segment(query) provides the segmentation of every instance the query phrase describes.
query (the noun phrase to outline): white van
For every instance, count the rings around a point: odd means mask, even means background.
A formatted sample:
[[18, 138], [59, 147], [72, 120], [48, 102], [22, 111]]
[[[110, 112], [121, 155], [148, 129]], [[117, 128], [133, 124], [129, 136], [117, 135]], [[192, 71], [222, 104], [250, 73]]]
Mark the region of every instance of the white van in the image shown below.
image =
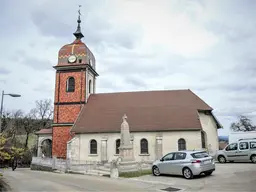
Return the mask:
[[236, 142], [231, 143], [228, 145], [222, 150], [220, 150], [218, 151], [216, 156], [218, 160], [220, 163], [224, 163], [228, 161], [231, 162], [240, 161], [238, 162], [243, 162], [250, 161], [254, 163], [256, 163], [256, 138], [248, 138], [246, 139], [240, 139]]

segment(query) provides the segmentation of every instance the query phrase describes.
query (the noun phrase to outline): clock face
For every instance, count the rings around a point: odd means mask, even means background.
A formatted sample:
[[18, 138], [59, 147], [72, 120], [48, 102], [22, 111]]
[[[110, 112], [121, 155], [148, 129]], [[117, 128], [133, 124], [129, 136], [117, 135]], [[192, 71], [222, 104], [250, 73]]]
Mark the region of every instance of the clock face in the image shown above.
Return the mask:
[[68, 60], [70, 63], [74, 63], [76, 60], [76, 56], [75, 55], [71, 55], [68, 59]]

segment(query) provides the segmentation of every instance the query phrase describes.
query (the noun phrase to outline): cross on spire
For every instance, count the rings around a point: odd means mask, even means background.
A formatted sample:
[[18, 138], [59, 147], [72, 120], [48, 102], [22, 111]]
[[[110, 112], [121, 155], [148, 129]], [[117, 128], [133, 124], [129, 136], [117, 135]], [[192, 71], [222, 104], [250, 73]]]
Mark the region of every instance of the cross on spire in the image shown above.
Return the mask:
[[80, 22], [81, 24], [81, 18], [80, 20], [81, 12], [80, 11], [81, 5], [79, 5], [78, 16], [77, 24], [78, 23], [77, 29], [75, 33], [73, 33], [77, 40], [78, 39], [82, 39], [84, 37], [81, 31]]

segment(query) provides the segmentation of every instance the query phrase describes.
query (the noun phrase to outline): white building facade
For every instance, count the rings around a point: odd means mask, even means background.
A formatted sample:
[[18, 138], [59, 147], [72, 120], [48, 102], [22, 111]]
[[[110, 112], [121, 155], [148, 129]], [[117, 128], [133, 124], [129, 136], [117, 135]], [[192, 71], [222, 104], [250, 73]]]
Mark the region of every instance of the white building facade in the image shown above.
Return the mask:
[[[195, 150], [202, 149], [207, 150], [210, 154], [214, 156], [219, 147], [218, 144], [218, 139], [217, 126], [213, 116], [204, 114], [205, 113], [199, 113], [199, 117], [202, 125], [202, 130], [197, 129], [193, 130], [176, 129], [176, 131], [164, 131], [160, 132], [156, 131], [152, 132], [131, 132], [131, 142], [133, 146], [135, 161], [153, 161], [160, 158], [164, 155], [172, 151], [185, 150]], [[120, 133], [94, 133], [92, 134], [78, 134], [68, 143], [67, 152], [67, 158], [78, 161], [109, 161], [116, 160], [119, 156], [120, 137]]]

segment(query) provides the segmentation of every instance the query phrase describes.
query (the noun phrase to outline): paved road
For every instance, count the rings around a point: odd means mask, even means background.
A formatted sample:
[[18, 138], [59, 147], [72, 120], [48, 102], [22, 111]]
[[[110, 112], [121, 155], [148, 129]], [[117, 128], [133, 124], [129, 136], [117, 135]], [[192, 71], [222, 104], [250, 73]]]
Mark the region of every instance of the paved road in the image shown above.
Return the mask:
[[102, 191], [106, 192], [109, 191], [113, 192], [118, 191], [120, 192], [125, 191], [131, 191], [135, 192], [142, 191], [160, 191], [168, 186], [160, 184], [153, 184], [145, 183], [134, 181], [127, 179], [112, 179], [104, 177], [90, 176], [82, 175], [66, 174], [52, 173], [46, 172], [32, 171], [28, 169], [16, 169], [15, 171], [7, 170], [4, 172], [4, 176], [8, 183], [12, 188], [13, 191], [21, 192], [22, 191], [26, 192], [31, 191], [35, 192], [36, 191], [63, 191], [61, 192], [67, 191], [71, 192], [76, 191]]
[[62, 174], [45, 172], [33, 171], [26, 169], [16, 169], [14, 172], [10, 170], [4, 171], [4, 177], [7, 179], [8, 183], [15, 192], [28, 191], [105, 191], [103, 192], [112, 191], [112, 192], [119, 191], [119, 192], [126, 191], [140, 192], [147, 191], [152, 191], [165, 192], [160, 189], [164, 189], [168, 187], [173, 187], [183, 189], [180, 191], [239, 191], [243, 192], [256, 191], [256, 164], [246, 163], [229, 163], [227, 164], [216, 164], [216, 170], [212, 176], [196, 178], [192, 180], [187, 180], [181, 177], [163, 176], [156, 177], [149, 175], [133, 179], [112, 179], [104, 177], [88, 176], [84, 175]]
[[148, 175], [137, 178], [134, 180], [146, 182], [151, 182], [156, 184], [167, 183], [172, 186], [183, 189], [183, 191], [236, 191], [243, 192], [256, 191], [256, 164], [248, 163], [228, 163], [226, 164], [216, 164], [216, 170], [212, 176], [196, 178], [192, 180], [187, 180], [180, 177], [164, 176], [155, 177], [151, 175]]

